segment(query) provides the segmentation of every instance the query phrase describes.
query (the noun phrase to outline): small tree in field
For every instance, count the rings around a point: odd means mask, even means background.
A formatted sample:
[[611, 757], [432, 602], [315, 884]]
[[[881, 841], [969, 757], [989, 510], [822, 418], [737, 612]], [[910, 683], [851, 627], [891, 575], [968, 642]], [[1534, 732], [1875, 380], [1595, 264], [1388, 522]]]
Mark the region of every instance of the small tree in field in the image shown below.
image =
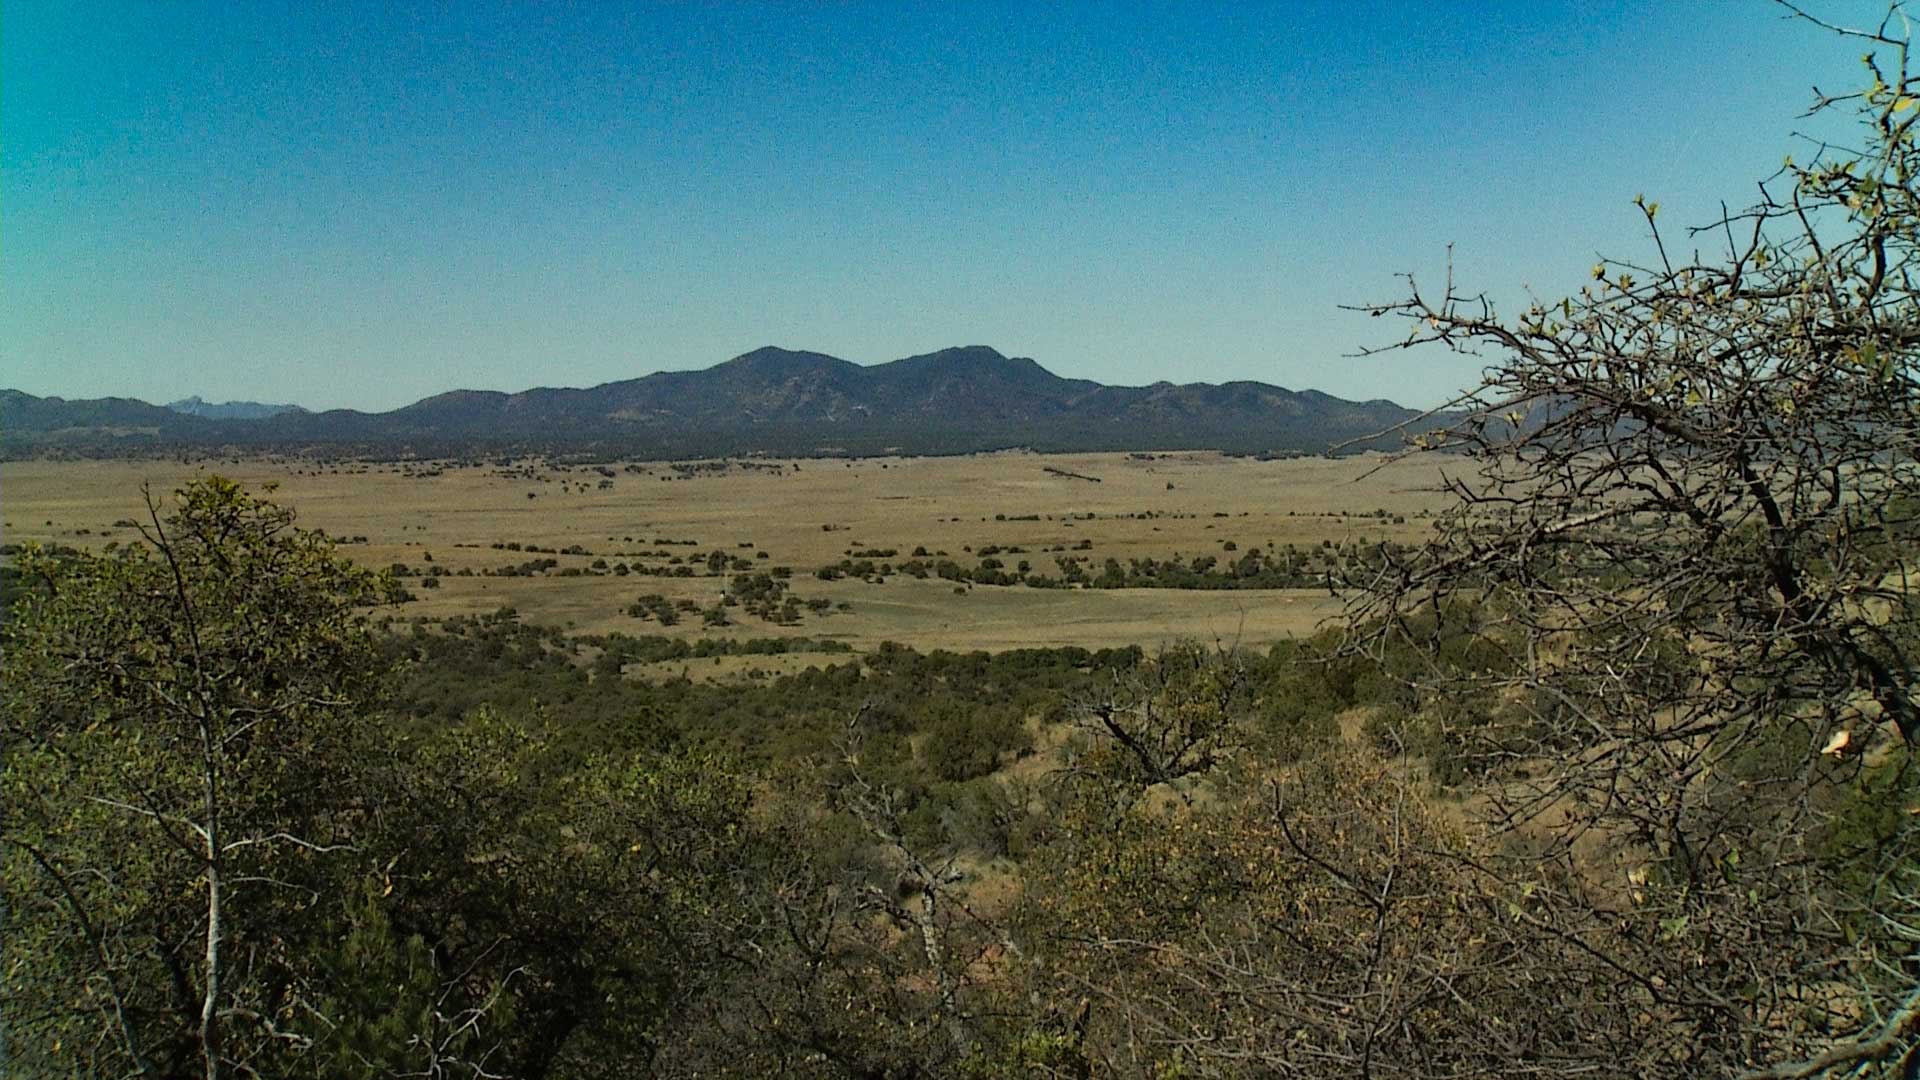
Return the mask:
[[358, 808], [343, 801], [343, 777], [356, 758], [360, 697], [377, 665], [364, 609], [389, 594], [391, 582], [350, 566], [321, 535], [293, 528], [290, 513], [217, 478], [188, 485], [168, 515], [150, 498], [142, 542], [92, 554], [49, 555], [29, 548], [19, 562], [30, 589], [6, 627], [5, 720], [6, 1019], [15, 1063], [50, 1074], [208, 1076], [256, 1071], [274, 1047], [303, 1041], [291, 1032], [304, 958], [292, 954], [323, 893], [331, 857], [347, 848]]
[[1920, 551], [1920, 153], [1914, 135], [1919, 99], [1897, 10], [1875, 31], [1822, 26], [1866, 43], [1868, 86], [1856, 94], [1818, 96], [1815, 113], [1855, 112], [1858, 145], [1821, 145], [1765, 183], [1759, 205], [1687, 234], [1712, 252], [1682, 251], [1650, 200], [1636, 200], [1654, 239], [1649, 259], [1599, 262], [1578, 295], [1506, 316], [1449, 280], [1437, 294], [1410, 279], [1407, 297], [1368, 309], [1411, 324], [1399, 348], [1433, 342], [1490, 359], [1457, 424], [1418, 443], [1462, 455], [1446, 469], [1452, 501], [1426, 549], [1389, 567], [1353, 606], [1353, 648], [1377, 655], [1434, 640], [1463, 620], [1505, 655], [1470, 669], [1434, 664], [1422, 736], [1463, 748], [1489, 779], [1509, 879], [1532, 882], [1530, 919], [1592, 964], [1594, 978], [1638, 987], [1624, 999], [1656, 1061], [1679, 1072], [1815, 1076], [1912, 1058], [1920, 987], [1911, 964], [1915, 836], [1908, 746], [1920, 734], [1914, 554]]

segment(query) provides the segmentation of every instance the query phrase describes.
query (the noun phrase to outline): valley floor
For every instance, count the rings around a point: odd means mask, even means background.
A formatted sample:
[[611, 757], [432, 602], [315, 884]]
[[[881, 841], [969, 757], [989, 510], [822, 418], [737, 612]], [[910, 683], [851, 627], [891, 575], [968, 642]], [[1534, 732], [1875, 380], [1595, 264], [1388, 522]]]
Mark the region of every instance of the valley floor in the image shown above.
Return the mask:
[[[891, 639], [923, 648], [986, 649], [1072, 644], [1092, 648], [1190, 638], [1257, 644], [1308, 633], [1340, 610], [1325, 588], [1200, 591], [1169, 589], [1064, 589], [971, 585], [895, 573], [879, 584], [857, 578], [818, 579], [817, 568], [869, 552], [877, 563], [899, 564], [918, 550], [972, 568], [985, 553], [1053, 575], [1063, 553], [1099, 568], [1106, 560], [1211, 555], [1226, 563], [1248, 550], [1312, 549], [1357, 540], [1411, 542], [1427, 533], [1440, 465], [1426, 458], [1384, 464], [1378, 456], [1261, 461], [1206, 452], [1060, 455], [1010, 452], [949, 458], [752, 460], [723, 462], [564, 464], [539, 460], [384, 463], [288, 458], [175, 461], [13, 461], [0, 466], [6, 544], [34, 541], [92, 547], [135, 537], [131, 522], [144, 519], [142, 484], [161, 496], [198, 475], [223, 474], [298, 510], [301, 524], [350, 542], [344, 551], [365, 565], [405, 567], [414, 601], [401, 614], [437, 618], [515, 607], [533, 622], [589, 633], [665, 634], [692, 638], [804, 636], [839, 639], [862, 649]], [[791, 595], [829, 605], [786, 626], [734, 611], [727, 627], [708, 627], [694, 611], [669, 628], [627, 613], [637, 597], [653, 593], [700, 609], [713, 606], [742, 564], [756, 571], [788, 567]], [[733, 567], [713, 575], [706, 559], [723, 552]], [[551, 560], [528, 575], [497, 576], [535, 560]], [[441, 574], [430, 588], [417, 587], [420, 574]]]

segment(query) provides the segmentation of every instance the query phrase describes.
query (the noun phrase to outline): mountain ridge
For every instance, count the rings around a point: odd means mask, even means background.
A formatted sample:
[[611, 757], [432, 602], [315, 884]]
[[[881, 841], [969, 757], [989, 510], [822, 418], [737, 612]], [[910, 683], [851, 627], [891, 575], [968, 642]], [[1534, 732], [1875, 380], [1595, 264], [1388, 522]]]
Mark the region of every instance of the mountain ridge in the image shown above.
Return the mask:
[[617, 445], [697, 446], [711, 451], [788, 453], [826, 440], [838, 447], [879, 442], [906, 452], [933, 453], [1023, 445], [1077, 449], [1219, 448], [1317, 452], [1413, 421], [1421, 414], [1387, 400], [1349, 401], [1314, 390], [1296, 391], [1257, 381], [1120, 386], [1058, 376], [1030, 357], [1009, 357], [986, 345], [959, 346], [865, 367], [824, 353], [768, 345], [702, 369], [657, 372], [587, 387], [534, 387], [518, 392], [452, 389], [386, 412], [291, 410], [246, 418], [187, 412], [125, 398], [73, 401], [0, 390], [0, 442], [12, 447], [104, 442], [126, 446], [142, 443], [312, 445], [338, 444]]

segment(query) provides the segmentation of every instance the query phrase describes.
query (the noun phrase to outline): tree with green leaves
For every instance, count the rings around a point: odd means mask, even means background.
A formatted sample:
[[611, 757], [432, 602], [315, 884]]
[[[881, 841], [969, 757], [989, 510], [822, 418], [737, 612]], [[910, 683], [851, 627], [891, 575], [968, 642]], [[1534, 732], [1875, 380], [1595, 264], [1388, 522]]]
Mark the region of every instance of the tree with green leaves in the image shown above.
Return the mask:
[[4, 1000], [14, 1063], [48, 1074], [175, 1076], [272, 1074], [276, 1051], [306, 1043], [302, 946], [353, 850], [356, 823], [367, 811], [349, 796], [377, 662], [367, 611], [391, 594], [391, 583], [340, 558], [322, 535], [294, 527], [292, 513], [212, 477], [183, 487], [167, 512], [150, 494], [140, 542], [59, 556], [30, 547], [18, 559], [28, 589], [5, 628], [5, 933], [10, 958]]
[[488, 1071], [525, 1080], [553, 1077], [646, 1077], [660, 1074], [664, 1050], [681, 1042], [714, 987], [761, 960], [765, 931], [755, 905], [777, 853], [754, 814], [750, 780], [720, 756], [627, 749], [584, 756], [561, 750], [517, 720], [483, 708], [457, 726], [399, 746], [378, 789], [390, 793], [371, 843], [388, 856], [382, 906], [396, 952], [418, 935], [445, 973], [447, 1000], [464, 1013], [495, 1011], [488, 1028]]
[[434, 732], [388, 722], [374, 700], [391, 669], [380, 657], [369, 613], [394, 593], [390, 577], [355, 568], [319, 533], [295, 528], [292, 513], [217, 477], [183, 487], [168, 511], [151, 499], [141, 542], [94, 552], [26, 550], [18, 564], [29, 586], [6, 629], [5, 1014], [13, 1063], [36, 1074], [174, 1077], [649, 1076], [710, 988], [758, 956], [759, 895], [771, 857], [747, 778], [716, 757], [625, 748], [595, 752], [553, 747], [522, 718], [484, 707]]

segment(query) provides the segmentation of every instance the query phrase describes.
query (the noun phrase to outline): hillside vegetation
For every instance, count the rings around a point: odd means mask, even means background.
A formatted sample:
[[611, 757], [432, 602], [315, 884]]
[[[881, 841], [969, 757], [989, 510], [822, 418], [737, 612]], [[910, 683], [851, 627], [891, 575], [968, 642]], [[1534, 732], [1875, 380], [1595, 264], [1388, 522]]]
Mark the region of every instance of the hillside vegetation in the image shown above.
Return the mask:
[[[1830, 1026], [1859, 1008], [1829, 968], [1754, 1022], [1744, 1005], [1666, 997], [1661, 988], [1721, 976], [1778, 979], [1793, 971], [1671, 914], [1697, 887], [1668, 875], [1644, 839], [1622, 832], [1591, 842], [1556, 875], [1515, 881], [1499, 868], [1551, 838], [1540, 828], [1486, 834], [1471, 824], [1500, 768], [1464, 736], [1531, 730], [1524, 701], [1461, 712], [1417, 692], [1429, 667], [1512, 675], [1510, 641], [1477, 617], [1419, 621], [1423, 647], [1354, 656], [1332, 635], [1255, 654], [1187, 644], [1164, 650], [826, 653], [801, 672], [740, 686], [630, 677], [636, 664], [821, 646], [562, 634], [501, 612], [482, 618], [395, 622], [393, 577], [358, 569], [280, 508], [217, 479], [188, 486], [126, 546], [23, 552], [9, 587], [7, 940], [35, 961], [9, 970], [6, 1001], [16, 1063], [37, 1074], [208, 1073], [333, 1076], [492, 1075], [1237, 1075], [1317, 1061], [1316, 1072], [1570, 1070], [1684, 1073], [1822, 1037], [1803, 995], [1827, 994]], [[1899, 753], [1834, 758], [1815, 791], [1831, 818], [1802, 873], [1858, 890], [1900, 841], [1911, 784]], [[1715, 865], [1755, 905], [1780, 903], [1779, 885], [1723, 852]], [[1653, 965], [1639, 984], [1602, 979], [1594, 961]], [[1604, 918], [1605, 951], [1560, 920]]]

